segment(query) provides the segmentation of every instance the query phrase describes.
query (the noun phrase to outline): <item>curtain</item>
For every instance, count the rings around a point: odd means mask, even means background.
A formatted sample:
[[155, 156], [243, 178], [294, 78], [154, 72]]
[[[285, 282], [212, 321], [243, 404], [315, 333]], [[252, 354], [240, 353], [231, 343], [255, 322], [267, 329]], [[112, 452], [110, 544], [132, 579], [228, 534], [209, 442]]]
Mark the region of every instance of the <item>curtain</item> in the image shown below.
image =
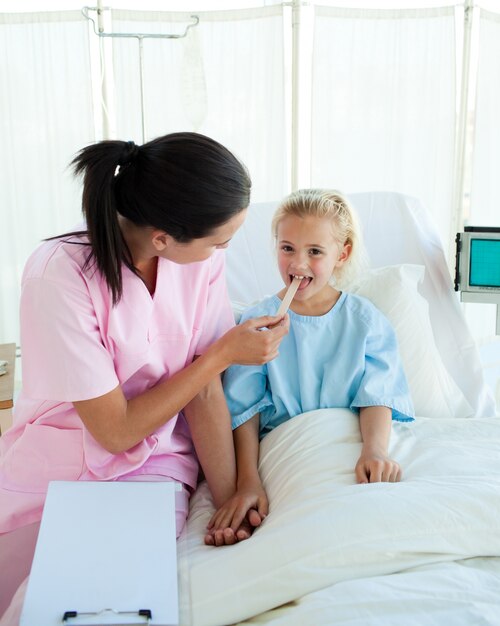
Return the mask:
[[470, 213], [467, 220], [467, 224], [486, 226], [500, 226], [500, 220], [500, 88], [500, 15], [481, 10], [480, 15], [480, 23], [475, 112], [475, 136], [473, 152], [472, 177], [472, 185], [470, 203]]
[[[178, 39], [143, 39], [143, 84], [145, 100], [144, 115], [147, 140], [159, 135], [179, 131], [193, 131], [209, 135], [231, 149], [248, 167], [253, 181], [252, 202], [282, 198], [288, 187], [288, 159], [284, 107], [283, 10], [281, 6], [245, 10], [196, 12], [200, 23], [188, 30], [187, 37]], [[116, 133], [119, 138], [141, 140], [141, 121], [139, 44], [136, 39], [113, 38], [113, 58], [116, 113]], [[192, 13], [112, 11], [113, 32], [130, 33], [183, 33], [187, 25], [193, 22]]]
[[312, 78], [312, 115], [311, 182], [314, 187], [334, 187], [347, 193], [382, 190], [399, 192], [419, 198], [431, 213], [447, 253], [451, 248], [449, 225], [452, 215], [456, 111], [456, 62], [455, 21], [454, 8], [402, 10], [361, 10], [339, 9], [318, 6], [315, 10], [315, 22]]
[[[500, 226], [500, 62], [500, 16], [481, 9], [479, 22], [478, 57], [476, 84], [476, 96], [474, 118], [474, 143], [472, 153], [472, 176], [469, 214], [466, 218], [465, 225], [488, 226]], [[495, 332], [496, 318], [496, 304], [487, 304], [467, 303], [463, 305], [467, 321], [475, 337], [480, 344], [490, 339]], [[484, 347], [484, 353], [491, 368], [495, 367], [500, 377], [500, 344], [497, 336], [494, 349]], [[498, 382], [500, 394], [500, 378]]]
[[94, 139], [87, 23], [79, 11], [49, 13], [0, 14], [0, 144], [2, 148], [2, 165], [0, 172], [0, 342], [19, 341], [18, 307], [22, 270], [28, 255], [42, 239], [71, 229], [80, 218], [80, 192], [67, 167], [75, 152]]

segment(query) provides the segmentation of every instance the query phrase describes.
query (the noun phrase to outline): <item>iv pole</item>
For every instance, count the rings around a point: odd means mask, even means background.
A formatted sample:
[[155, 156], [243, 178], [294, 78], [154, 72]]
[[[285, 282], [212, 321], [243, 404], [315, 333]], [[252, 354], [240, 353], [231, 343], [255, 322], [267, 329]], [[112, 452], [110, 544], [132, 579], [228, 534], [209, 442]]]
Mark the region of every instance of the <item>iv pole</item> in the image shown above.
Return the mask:
[[[187, 25], [184, 32], [180, 34], [142, 33], [112, 33], [104, 31], [102, 0], [97, 0], [97, 7], [86, 7], [82, 8], [82, 13], [86, 19], [92, 22], [94, 32], [98, 37], [107, 38], [134, 38], [138, 40], [139, 48], [140, 101], [141, 111], [141, 122], [142, 144], [146, 139], [145, 110], [144, 64], [144, 55], [143, 42], [145, 38], [166, 39], [178, 39], [186, 37], [190, 28], [195, 27], [199, 22], [199, 17], [196, 15], [191, 15], [193, 22]], [[107, 83], [105, 79], [103, 81], [103, 98], [105, 109], [108, 102]], [[96, 28], [96, 21], [88, 14], [91, 9], [96, 10], [98, 23]]]

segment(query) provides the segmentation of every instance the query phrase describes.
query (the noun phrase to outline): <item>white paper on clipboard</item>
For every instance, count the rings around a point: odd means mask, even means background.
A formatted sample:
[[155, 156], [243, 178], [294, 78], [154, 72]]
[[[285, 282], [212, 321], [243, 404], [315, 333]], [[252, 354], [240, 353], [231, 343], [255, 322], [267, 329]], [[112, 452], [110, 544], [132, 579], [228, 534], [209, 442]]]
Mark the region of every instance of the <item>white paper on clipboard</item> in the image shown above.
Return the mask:
[[[50, 483], [20, 622], [20, 626], [92, 625], [150, 624], [156, 626], [178, 625], [178, 598], [175, 519], [175, 482], [77, 482], [55, 481]], [[76, 612], [76, 617], [69, 613], [67, 621], [62, 621], [65, 612]], [[151, 620], [146, 619], [148, 610], [151, 614]]]

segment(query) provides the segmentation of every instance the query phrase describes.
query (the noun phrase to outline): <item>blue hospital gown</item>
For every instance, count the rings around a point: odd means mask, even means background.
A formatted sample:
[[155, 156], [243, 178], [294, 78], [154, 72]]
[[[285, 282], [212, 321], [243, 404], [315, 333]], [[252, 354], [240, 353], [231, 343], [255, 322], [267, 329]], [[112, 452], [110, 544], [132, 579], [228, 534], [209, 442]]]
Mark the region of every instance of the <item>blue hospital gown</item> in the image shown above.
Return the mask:
[[[402, 366], [394, 330], [382, 313], [368, 299], [343, 292], [334, 307], [323, 316], [303, 316], [290, 311], [290, 331], [280, 344], [278, 357], [263, 366], [233, 365], [224, 374], [224, 389], [234, 429], [260, 412], [260, 438], [285, 421], [301, 413], [322, 408], [349, 408], [353, 410], [368, 406], [385, 406], [392, 409], [392, 419], [400, 421], [413, 421], [414, 411], [406, 378]], [[271, 296], [244, 311], [240, 322], [259, 316], [275, 314], [281, 302], [277, 296]]]

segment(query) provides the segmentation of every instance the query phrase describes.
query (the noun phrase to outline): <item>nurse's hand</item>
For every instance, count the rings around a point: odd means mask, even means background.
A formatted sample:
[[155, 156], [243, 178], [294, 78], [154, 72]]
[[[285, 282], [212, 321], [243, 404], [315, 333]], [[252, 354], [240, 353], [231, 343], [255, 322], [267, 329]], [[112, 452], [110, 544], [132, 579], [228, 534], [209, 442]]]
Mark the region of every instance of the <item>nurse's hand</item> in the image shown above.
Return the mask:
[[265, 316], [248, 320], [230, 330], [217, 342], [227, 361], [228, 366], [233, 364], [248, 365], [261, 365], [275, 358], [278, 354], [279, 345], [283, 338], [289, 331], [289, 315], [283, 317], [273, 316]]

